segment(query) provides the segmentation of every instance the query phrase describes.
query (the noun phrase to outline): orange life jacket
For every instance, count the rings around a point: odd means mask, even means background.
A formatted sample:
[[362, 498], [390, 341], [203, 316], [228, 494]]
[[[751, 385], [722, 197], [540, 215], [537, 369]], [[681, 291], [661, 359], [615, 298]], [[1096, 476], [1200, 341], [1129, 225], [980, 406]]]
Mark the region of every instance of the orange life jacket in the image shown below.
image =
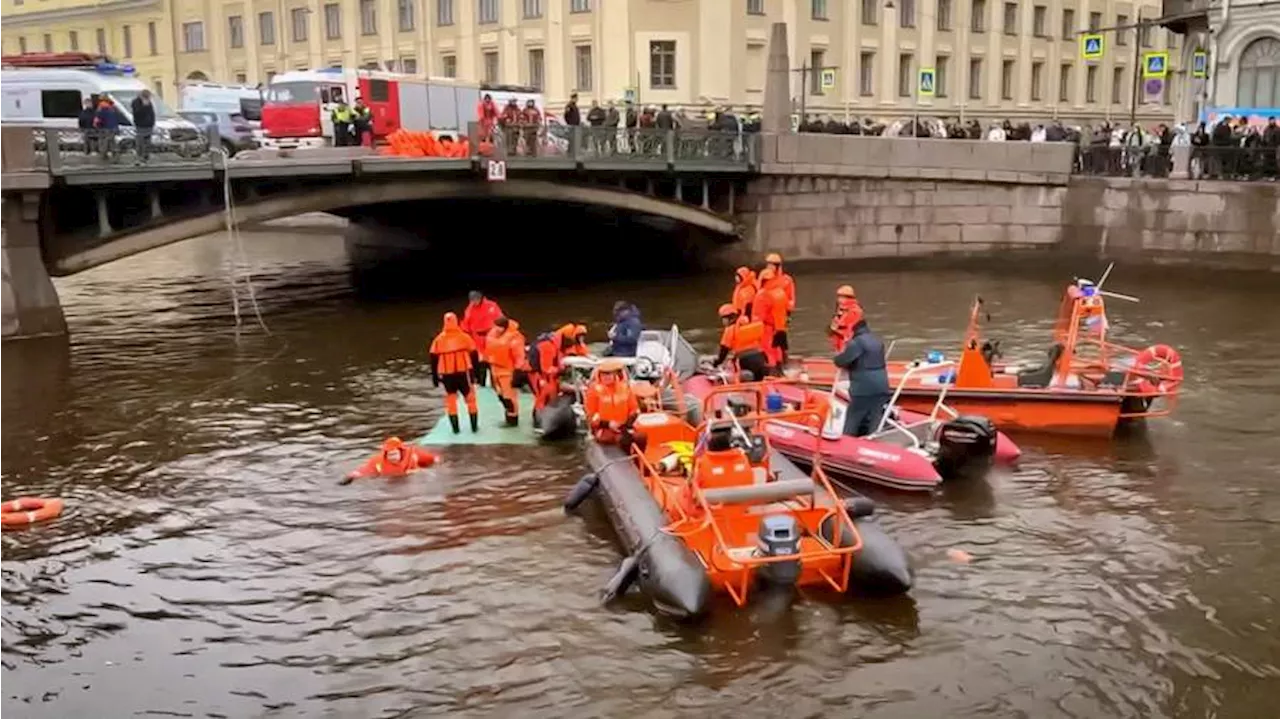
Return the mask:
[[519, 330], [519, 324], [513, 320], [509, 320], [509, 325], [505, 331], [498, 327], [491, 328], [486, 339], [486, 356], [493, 370], [497, 372], [513, 372], [517, 369], [528, 369], [524, 336]]
[[829, 326], [828, 330], [833, 348], [837, 352], [842, 351], [844, 347], [852, 336], [855, 325], [864, 319], [864, 313], [858, 301], [853, 298], [841, 298], [835, 314]]
[[640, 410], [637, 398], [627, 379], [619, 379], [610, 385], [599, 381], [593, 382], [588, 386], [584, 401], [585, 413], [591, 426], [613, 422], [624, 424], [638, 414]]
[[743, 267], [738, 269], [738, 284], [734, 287], [731, 303], [740, 314], [745, 316], [749, 308], [752, 304], [758, 292], [756, 275], [748, 268]]
[[753, 350], [762, 351], [764, 347], [764, 336], [765, 328], [763, 323], [742, 317], [736, 322], [724, 328], [721, 338], [720, 343], [736, 356]]
[[460, 328], [456, 316], [449, 312], [445, 317], [444, 328], [432, 341], [429, 351], [435, 361], [438, 375], [446, 375], [464, 373], [472, 369], [472, 354], [477, 351], [476, 342]]

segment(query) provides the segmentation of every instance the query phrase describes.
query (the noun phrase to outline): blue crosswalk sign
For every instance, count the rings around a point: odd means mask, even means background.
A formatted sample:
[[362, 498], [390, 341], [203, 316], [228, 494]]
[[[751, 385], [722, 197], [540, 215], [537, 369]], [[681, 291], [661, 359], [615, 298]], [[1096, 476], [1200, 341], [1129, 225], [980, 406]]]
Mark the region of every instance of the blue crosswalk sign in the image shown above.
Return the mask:
[[1143, 72], [1144, 79], [1158, 78], [1162, 79], [1166, 77], [1168, 70], [1168, 52], [1151, 52], [1144, 55]]
[[936, 71], [932, 68], [920, 68], [919, 73], [918, 95], [929, 97], [936, 95]]
[[1105, 48], [1103, 35], [1099, 34], [1087, 34], [1081, 36], [1081, 54], [1084, 60], [1094, 60], [1102, 58]]
[[1207, 52], [1198, 50], [1193, 53], [1193, 65], [1192, 76], [1195, 78], [1203, 78], [1207, 77]]

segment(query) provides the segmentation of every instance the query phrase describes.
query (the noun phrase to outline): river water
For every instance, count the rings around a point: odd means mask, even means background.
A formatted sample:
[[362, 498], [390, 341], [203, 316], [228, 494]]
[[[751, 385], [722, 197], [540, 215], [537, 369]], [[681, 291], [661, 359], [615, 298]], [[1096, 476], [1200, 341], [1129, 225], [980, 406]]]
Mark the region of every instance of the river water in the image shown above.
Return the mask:
[[[1115, 441], [1021, 440], [1026, 455], [1018, 470], [950, 489], [936, 498], [879, 494], [881, 521], [912, 555], [919, 579], [909, 599], [835, 603], [805, 597], [786, 610], [724, 611], [692, 629], [658, 618], [639, 597], [601, 608], [596, 594], [620, 561], [604, 527], [563, 516], [559, 501], [584, 468], [574, 447], [448, 448], [438, 468], [396, 484], [367, 482], [339, 488], [334, 482], [389, 434], [421, 435], [441, 412], [422, 359], [443, 311], [461, 306], [420, 292], [386, 293], [374, 300], [354, 291], [340, 238], [302, 234], [246, 234], [267, 335], [256, 327], [242, 286], [244, 330], [236, 340], [221, 237], [189, 242], [59, 281], [73, 336], [69, 352], [43, 344], [6, 344], [3, 373], [3, 494], [65, 497], [69, 510], [55, 523], [3, 534], [3, 708], [7, 716], [380, 716], [661, 717], [703, 716], [1026, 717], [1273, 717], [1280, 676], [1280, 562], [1280, 376], [1277, 372], [1279, 283], [1228, 276], [1188, 277], [1118, 271], [1110, 285], [1143, 298], [1140, 304], [1112, 303], [1113, 335], [1139, 347], [1159, 340], [1181, 348], [1189, 378], [1177, 416]], [[956, 346], [972, 295], [983, 293], [1010, 358], [1042, 352], [1067, 268], [1026, 266], [1010, 271], [913, 270], [801, 274], [794, 347], [820, 352], [834, 286], [853, 281], [875, 326], [905, 352]], [[675, 321], [709, 351], [716, 307], [728, 294], [731, 278], [717, 274], [661, 283], [489, 291], [528, 328], [584, 318], [599, 339], [615, 297], [634, 299], [651, 325]], [[947, 560], [954, 547], [974, 556], [968, 565]]]

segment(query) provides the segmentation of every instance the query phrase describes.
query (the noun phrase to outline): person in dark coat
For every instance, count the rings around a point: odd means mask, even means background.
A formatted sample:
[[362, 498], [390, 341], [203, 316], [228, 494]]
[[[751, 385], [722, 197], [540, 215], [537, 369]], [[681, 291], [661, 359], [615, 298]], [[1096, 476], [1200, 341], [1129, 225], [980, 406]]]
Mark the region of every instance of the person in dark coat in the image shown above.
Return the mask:
[[852, 335], [834, 361], [835, 365], [847, 372], [849, 379], [849, 405], [846, 413], [843, 434], [856, 437], [866, 436], [874, 432], [880, 424], [885, 407], [892, 395], [888, 377], [885, 347], [881, 339], [870, 330], [864, 319], [855, 325]]
[[625, 301], [620, 300], [615, 303], [613, 310], [614, 316], [614, 323], [608, 334], [610, 343], [605, 352], [606, 356], [621, 357], [636, 357], [640, 336], [643, 329], [640, 312], [635, 305]]

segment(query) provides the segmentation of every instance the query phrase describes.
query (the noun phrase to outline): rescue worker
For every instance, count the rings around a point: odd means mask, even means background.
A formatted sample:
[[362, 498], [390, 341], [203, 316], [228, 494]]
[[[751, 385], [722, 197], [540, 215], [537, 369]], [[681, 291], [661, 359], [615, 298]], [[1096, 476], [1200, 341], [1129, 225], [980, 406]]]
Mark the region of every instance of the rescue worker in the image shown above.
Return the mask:
[[331, 119], [334, 135], [334, 146], [343, 147], [351, 145], [351, 131], [354, 118], [354, 113], [346, 103], [344, 99], [338, 99], [337, 104], [331, 111]]
[[533, 413], [533, 427], [540, 428], [539, 413], [541, 409], [555, 400], [559, 393], [559, 377], [561, 369], [561, 361], [567, 351], [573, 347], [576, 325], [566, 324], [554, 331], [539, 335], [529, 349], [528, 353], [529, 375], [535, 397]]
[[852, 336], [854, 327], [864, 319], [864, 314], [853, 289], [850, 285], [842, 285], [836, 290], [837, 304], [835, 313], [828, 329], [828, 334], [834, 351], [838, 352], [842, 350]]
[[521, 113], [520, 122], [523, 129], [525, 144], [525, 151], [528, 156], [535, 157], [539, 155], [540, 129], [542, 125], [542, 116], [533, 99], [529, 99]]
[[587, 345], [587, 329], [586, 325], [580, 324], [575, 324], [570, 335], [572, 341], [564, 350], [564, 356], [571, 356], [585, 357], [590, 355], [590, 351]]
[[635, 429], [634, 424], [640, 412], [638, 399], [627, 378], [625, 368], [621, 361], [616, 359], [606, 359], [598, 366], [595, 379], [587, 388], [584, 400], [584, 410], [592, 436], [602, 444], [617, 444], [625, 452], [629, 452], [633, 444], [643, 451], [647, 440], [643, 433]]
[[477, 106], [476, 113], [480, 127], [480, 136], [477, 142], [492, 142], [494, 128], [498, 121], [499, 111], [491, 95], [486, 93], [481, 101]]
[[485, 386], [488, 372], [488, 364], [485, 345], [487, 337], [496, 319], [503, 316], [503, 311], [496, 302], [486, 297], [479, 291], [474, 290], [469, 293], [469, 300], [460, 324], [461, 328], [471, 336], [476, 345], [481, 360], [475, 364], [474, 381], [479, 386]]
[[519, 323], [504, 316], [494, 319], [493, 326], [486, 337], [485, 356], [489, 365], [494, 388], [503, 404], [507, 426], [517, 426], [519, 410], [518, 392], [515, 382], [516, 371], [523, 370], [527, 375], [528, 365], [524, 336], [519, 330]]
[[731, 299], [731, 303], [738, 313], [744, 317], [750, 317], [752, 313], [752, 304], [758, 292], [758, 279], [755, 272], [748, 267], [744, 266], [737, 269], [735, 275], [735, 285]]
[[520, 133], [521, 112], [516, 98], [511, 98], [503, 109], [499, 117], [499, 124], [502, 129], [502, 134], [505, 153], [509, 156], [517, 155]]
[[788, 325], [787, 298], [780, 282], [776, 278], [775, 270], [771, 267], [766, 267], [760, 274], [761, 287], [753, 302], [752, 318], [764, 324], [764, 350], [772, 367], [780, 371], [785, 362], [788, 345], [787, 331]]
[[614, 322], [608, 333], [609, 345], [605, 352], [605, 356], [620, 357], [632, 357], [636, 356], [639, 341], [643, 328], [640, 312], [634, 304], [623, 300], [617, 300], [613, 307], [613, 316]]
[[460, 432], [458, 413], [458, 396], [463, 394], [469, 414], [472, 432], [478, 432], [478, 410], [475, 389], [471, 381], [474, 366], [478, 363], [478, 351], [473, 338], [461, 329], [456, 314], [448, 311], [443, 318], [443, 328], [430, 345], [431, 371], [434, 386], [439, 387], [443, 384], [446, 395], [446, 409], [452, 429], [455, 434]]
[[762, 379], [769, 374], [769, 363], [764, 350], [764, 324], [758, 320], [752, 320], [743, 315], [731, 304], [724, 304], [719, 309], [719, 314], [723, 327], [718, 355], [712, 366], [719, 367], [732, 355], [739, 371], [748, 371], [755, 380]]
[[406, 445], [399, 437], [391, 437], [384, 441], [380, 451], [372, 456], [358, 468], [345, 476], [338, 484], [345, 485], [358, 478], [373, 477], [400, 478], [418, 469], [431, 467], [436, 462], [436, 456], [425, 449], [414, 445]]
[[788, 314], [794, 312], [796, 300], [796, 290], [793, 278], [783, 270], [783, 263], [781, 255], [777, 253], [769, 253], [766, 257], [766, 267], [773, 269], [777, 284], [783, 291], [787, 299], [786, 310]]
[[373, 129], [373, 117], [370, 108], [364, 104], [362, 98], [357, 97], [354, 106], [351, 110], [351, 124], [352, 130], [351, 145], [356, 146], [363, 146], [367, 135], [369, 147], [374, 146]]
[[886, 405], [891, 398], [884, 344], [880, 338], [871, 332], [865, 320], [860, 320], [853, 328], [853, 333], [843, 348], [834, 358], [834, 364], [847, 372], [849, 379], [849, 403], [842, 434], [857, 437], [865, 436], [874, 432], [879, 425]]

